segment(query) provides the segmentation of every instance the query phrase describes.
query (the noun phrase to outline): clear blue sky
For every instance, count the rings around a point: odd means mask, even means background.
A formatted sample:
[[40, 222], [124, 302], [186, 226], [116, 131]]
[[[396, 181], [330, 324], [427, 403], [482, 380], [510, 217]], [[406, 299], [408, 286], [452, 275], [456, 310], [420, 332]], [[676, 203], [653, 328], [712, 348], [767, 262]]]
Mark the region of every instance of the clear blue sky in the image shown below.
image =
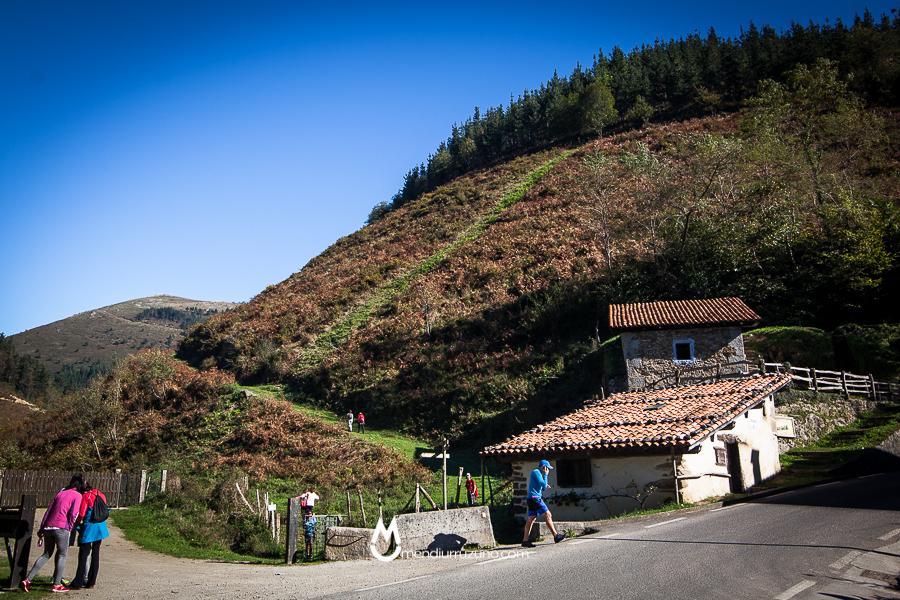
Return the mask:
[[555, 69], [567, 74], [578, 62], [589, 65], [598, 48], [625, 47], [714, 28], [722, 35], [735, 35], [751, 21], [783, 28], [791, 22], [851, 17], [868, 7], [876, 15], [890, 10], [891, 2], [806, 1], [802, 2], [634, 2], [450, 3], [442, 7], [425, 2], [400, 5], [209, 0], [98, 2], [82, 0], [0, 0], [0, 223], [4, 240], [0, 263], [0, 332], [11, 334], [85, 310], [137, 297], [165, 293], [200, 299], [242, 301], [295, 272], [335, 240], [360, 228], [374, 203], [390, 199], [409, 167], [423, 160], [474, 107], [497, 105], [549, 78]]

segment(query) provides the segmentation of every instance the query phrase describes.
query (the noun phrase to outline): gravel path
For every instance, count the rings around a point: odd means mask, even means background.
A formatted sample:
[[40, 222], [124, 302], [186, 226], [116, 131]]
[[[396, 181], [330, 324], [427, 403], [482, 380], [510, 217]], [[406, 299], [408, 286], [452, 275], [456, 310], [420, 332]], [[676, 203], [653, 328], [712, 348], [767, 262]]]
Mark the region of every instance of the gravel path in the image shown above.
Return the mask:
[[[351, 597], [359, 589], [461, 567], [473, 560], [461, 557], [433, 560], [427, 559], [399, 560], [388, 563], [374, 561], [353, 561], [307, 565], [250, 565], [176, 558], [141, 549], [125, 538], [121, 530], [110, 522], [111, 535], [101, 546], [101, 566], [96, 589], [72, 591], [69, 596], [94, 600], [161, 598], [195, 598], [239, 600], [261, 598], [309, 598], [332, 594]], [[66, 578], [73, 579], [77, 560], [77, 548], [70, 547], [65, 573]], [[39, 575], [49, 577], [52, 573], [52, 559], [43, 568]], [[40, 553], [35, 542], [32, 548], [31, 563]], [[43, 510], [35, 518], [39, 524]]]

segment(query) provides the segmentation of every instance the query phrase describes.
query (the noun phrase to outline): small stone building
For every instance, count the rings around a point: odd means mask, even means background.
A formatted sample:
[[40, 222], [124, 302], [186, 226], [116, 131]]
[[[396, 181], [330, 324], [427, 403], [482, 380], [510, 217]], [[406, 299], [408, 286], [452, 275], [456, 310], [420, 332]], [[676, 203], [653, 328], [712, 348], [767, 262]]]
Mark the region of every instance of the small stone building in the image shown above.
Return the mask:
[[692, 502], [743, 490], [774, 475], [780, 470], [778, 442], [775, 433], [774, 394], [791, 383], [788, 375], [770, 374], [655, 390], [625, 392], [587, 403], [583, 408], [485, 449], [481, 453], [512, 464], [516, 511], [524, 517], [527, 480], [539, 460], [546, 458], [554, 465], [545, 498], [556, 519], [564, 521], [592, 520], [674, 501]]
[[747, 375], [748, 371], [741, 329], [759, 323], [760, 317], [737, 297], [694, 300], [668, 301], [611, 305], [609, 309], [609, 322], [611, 330], [620, 332], [629, 390], [653, 389], [723, 377]]

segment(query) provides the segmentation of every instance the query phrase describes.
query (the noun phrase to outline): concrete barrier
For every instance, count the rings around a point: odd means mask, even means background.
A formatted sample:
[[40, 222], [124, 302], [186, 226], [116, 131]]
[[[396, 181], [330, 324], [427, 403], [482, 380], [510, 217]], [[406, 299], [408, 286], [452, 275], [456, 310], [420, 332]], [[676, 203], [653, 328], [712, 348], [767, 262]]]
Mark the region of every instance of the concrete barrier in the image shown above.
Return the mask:
[[451, 552], [460, 550], [467, 545], [476, 545], [480, 547], [491, 547], [496, 545], [488, 507], [469, 507], [443, 511], [435, 510], [426, 512], [397, 515], [397, 525], [403, 551]]
[[[370, 544], [374, 529], [332, 526], [326, 529], [325, 554], [325, 560], [348, 560], [371, 559]], [[380, 554], [388, 554], [390, 542], [379, 537], [378, 541]]]

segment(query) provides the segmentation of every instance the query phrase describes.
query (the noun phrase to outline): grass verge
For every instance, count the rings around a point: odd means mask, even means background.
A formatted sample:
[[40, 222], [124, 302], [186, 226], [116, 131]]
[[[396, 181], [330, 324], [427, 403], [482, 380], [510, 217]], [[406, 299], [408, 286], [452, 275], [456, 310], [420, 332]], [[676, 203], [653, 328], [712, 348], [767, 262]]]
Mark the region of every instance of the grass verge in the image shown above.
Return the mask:
[[225, 547], [205, 539], [193, 540], [185, 536], [175, 525], [173, 519], [166, 518], [165, 510], [160, 511], [158, 507], [151, 505], [137, 505], [127, 509], [112, 511], [111, 521], [123, 531], [126, 538], [144, 549], [182, 558], [261, 564], [277, 564], [284, 561], [274, 558], [265, 558], [234, 552]]

